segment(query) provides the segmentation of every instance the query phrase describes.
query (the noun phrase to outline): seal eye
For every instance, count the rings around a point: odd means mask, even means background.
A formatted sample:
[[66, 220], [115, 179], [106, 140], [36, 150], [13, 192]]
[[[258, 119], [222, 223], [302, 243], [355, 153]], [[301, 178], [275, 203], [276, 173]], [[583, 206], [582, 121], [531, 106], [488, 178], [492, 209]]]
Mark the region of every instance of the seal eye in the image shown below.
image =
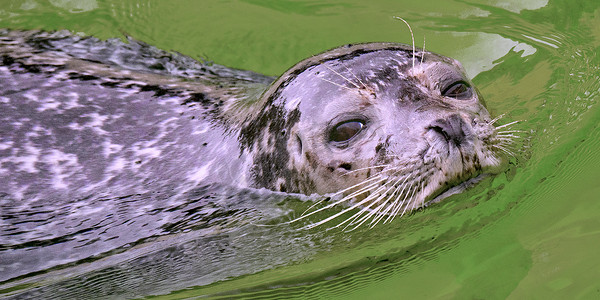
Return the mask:
[[364, 122], [359, 120], [351, 120], [344, 122], [340, 123], [335, 126], [330, 133], [329, 137], [330, 141], [337, 142], [344, 142], [349, 140], [359, 133], [364, 127]]
[[462, 100], [471, 98], [472, 96], [472, 91], [471, 87], [467, 82], [463, 81], [458, 81], [451, 84], [443, 90], [441, 94], [446, 97], [449, 97]]

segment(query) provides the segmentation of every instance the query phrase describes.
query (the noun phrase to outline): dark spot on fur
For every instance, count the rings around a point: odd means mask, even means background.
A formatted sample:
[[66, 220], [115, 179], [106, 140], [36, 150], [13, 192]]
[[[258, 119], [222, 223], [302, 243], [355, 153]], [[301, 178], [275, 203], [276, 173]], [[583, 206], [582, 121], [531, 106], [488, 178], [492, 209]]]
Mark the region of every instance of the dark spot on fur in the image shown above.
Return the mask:
[[84, 61], [100, 64], [103, 64], [103, 62], [99, 60], [87, 58], [79, 58]]
[[25, 69], [27, 72], [32, 73], [39, 73], [41, 72], [40, 67], [39, 65], [35, 65], [21, 64], [21, 67]]
[[149, 66], [150, 69], [159, 70], [165, 70], [165, 68], [163, 64], [161, 63], [156, 63]]
[[145, 85], [140, 88], [140, 91], [144, 92], [147, 91], [154, 91], [155, 93], [154, 95], [157, 97], [164, 96], [162, 95], [170, 94], [170, 91], [166, 89], [164, 89], [157, 85]]
[[91, 75], [81, 74], [73, 72], [69, 72], [71, 73], [68, 73], [69, 77], [69, 79], [85, 81], [97, 80], [101, 79], [99, 77]]
[[316, 169], [318, 165], [318, 163], [317, 161], [310, 152], [307, 151], [305, 154], [305, 157], [307, 161], [309, 166], [313, 169]]
[[199, 103], [203, 105], [209, 105], [210, 103], [209, 99], [208, 99], [204, 93], [193, 93], [186, 99], [180, 104], [183, 105], [187, 105], [191, 103]]
[[375, 72], [375, 74], [376, 78], [380, 80], [387, 81], [394, 79], [398, 77], [398, 71], [395, 69], [391, 67], [385, 67], [387, 68], [380, 69]]
[[45, 49], [51, 49], [55, 47], [49, 42], [54, 39], [51, 39], [53, 38], [32, 36], [28, 38], [27, 37], [26, 43], [30, 45], [34, 48]]
[[15, 63], [15, 59], [7, 55], [3, 55], [2, 58], [2, 65], [9, 66]]
[[[272, 105], [266, 105], [254, 119], [250, 122], [245, 124], [241, 129], [239, 138], [241, 150], [248, 149], [253, 149], [254, 163], [252, 169], [253, 177], [257, 185], [267, 188], [274, 189], [282, 189], [276, 180], [283, 178], [286, 192], [298, 192], [302, 190], [310, 190], [314, 189], [314, 183], [308, 178], [308, 174], [302, 173], [297, 170], [286, 167], [290, 159], [290, 154], [287, 148], [288, 141], [287, 137], [281, 134], [283, 131], [289, 132], [293, 126], [297, 123], [300, 117], [300, 111], [296, 109], [288, 113], [283, 107]], [[260, 145], [264, 142], [259, 139], [267, 135], [269, 145], [277, 149], [271, 152], [266, 149], [260, 149]], [[306, 157], [310, 165], [310, 154]]]
[[119, 82], [111, 81], [107, 81], [103, 82], [99, 85], [106, 87], [117, 87], [119, 84]]

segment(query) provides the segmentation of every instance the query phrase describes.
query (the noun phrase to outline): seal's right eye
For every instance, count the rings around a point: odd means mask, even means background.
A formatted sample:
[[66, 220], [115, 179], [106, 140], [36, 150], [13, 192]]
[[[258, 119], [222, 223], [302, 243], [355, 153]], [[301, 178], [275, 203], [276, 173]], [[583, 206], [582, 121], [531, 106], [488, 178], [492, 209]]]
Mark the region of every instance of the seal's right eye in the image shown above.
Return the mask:
[[341, 122], [334, 127], [331, 131], [329, 136], [329, 140], [335, 142], [345, 142], [349, 140], [355, 136], [363, 129], [365, 124], [364, 121], [358, 120], [351, 120], [349, 121]]

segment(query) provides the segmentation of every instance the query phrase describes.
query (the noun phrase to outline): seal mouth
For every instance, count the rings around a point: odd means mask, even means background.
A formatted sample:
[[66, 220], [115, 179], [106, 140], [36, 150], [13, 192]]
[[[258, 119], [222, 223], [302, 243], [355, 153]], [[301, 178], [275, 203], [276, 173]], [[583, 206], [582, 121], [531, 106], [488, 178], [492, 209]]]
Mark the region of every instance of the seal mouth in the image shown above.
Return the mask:
[[471, 188], [487, 177], [491, 176], [491, 174], [484, 173], [460, 182], [457, 184], [440, 190], [428, 196], [424, 201], [422, 207], [424, 208], [439, 202], [453, 195], [461, 193]]

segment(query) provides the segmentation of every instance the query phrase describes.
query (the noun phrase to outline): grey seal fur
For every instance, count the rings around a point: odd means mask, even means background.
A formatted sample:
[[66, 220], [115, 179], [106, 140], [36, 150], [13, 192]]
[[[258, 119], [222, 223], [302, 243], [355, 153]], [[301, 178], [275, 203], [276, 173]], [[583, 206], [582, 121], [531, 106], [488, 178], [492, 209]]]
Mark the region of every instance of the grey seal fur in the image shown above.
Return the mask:
[[176, 53], [166, 52], [136, 41], [124, 42], [75, 36], [65, 32], [14, 31], [0, 30], [0, 190], [2, 201], [26, 206], [66, 199], [82, 199], [91, 195], [121, 195], [159, 190], [184, 191], [200, 184], [223, 182], [242, 187], [264, 188], [291, 193], [320, 194], [334, 193], [342, 197], [325, 208], [342, 203], [355, 203], [349, 208], [362, 207], [361, 213], [375, 219], [385, 215], [398, 215], [437, 200], [445, 192], [469, 180], [500, 171], [506, 160], [502, 152], [509, 139], [496, 129], [479, 95], [456, 60], [421, 50], [415, 51], [403, 44], [373, 43], [342, 46], [307, 59], [294, 66], [276, 80], [259, 74], [202, 63]]

